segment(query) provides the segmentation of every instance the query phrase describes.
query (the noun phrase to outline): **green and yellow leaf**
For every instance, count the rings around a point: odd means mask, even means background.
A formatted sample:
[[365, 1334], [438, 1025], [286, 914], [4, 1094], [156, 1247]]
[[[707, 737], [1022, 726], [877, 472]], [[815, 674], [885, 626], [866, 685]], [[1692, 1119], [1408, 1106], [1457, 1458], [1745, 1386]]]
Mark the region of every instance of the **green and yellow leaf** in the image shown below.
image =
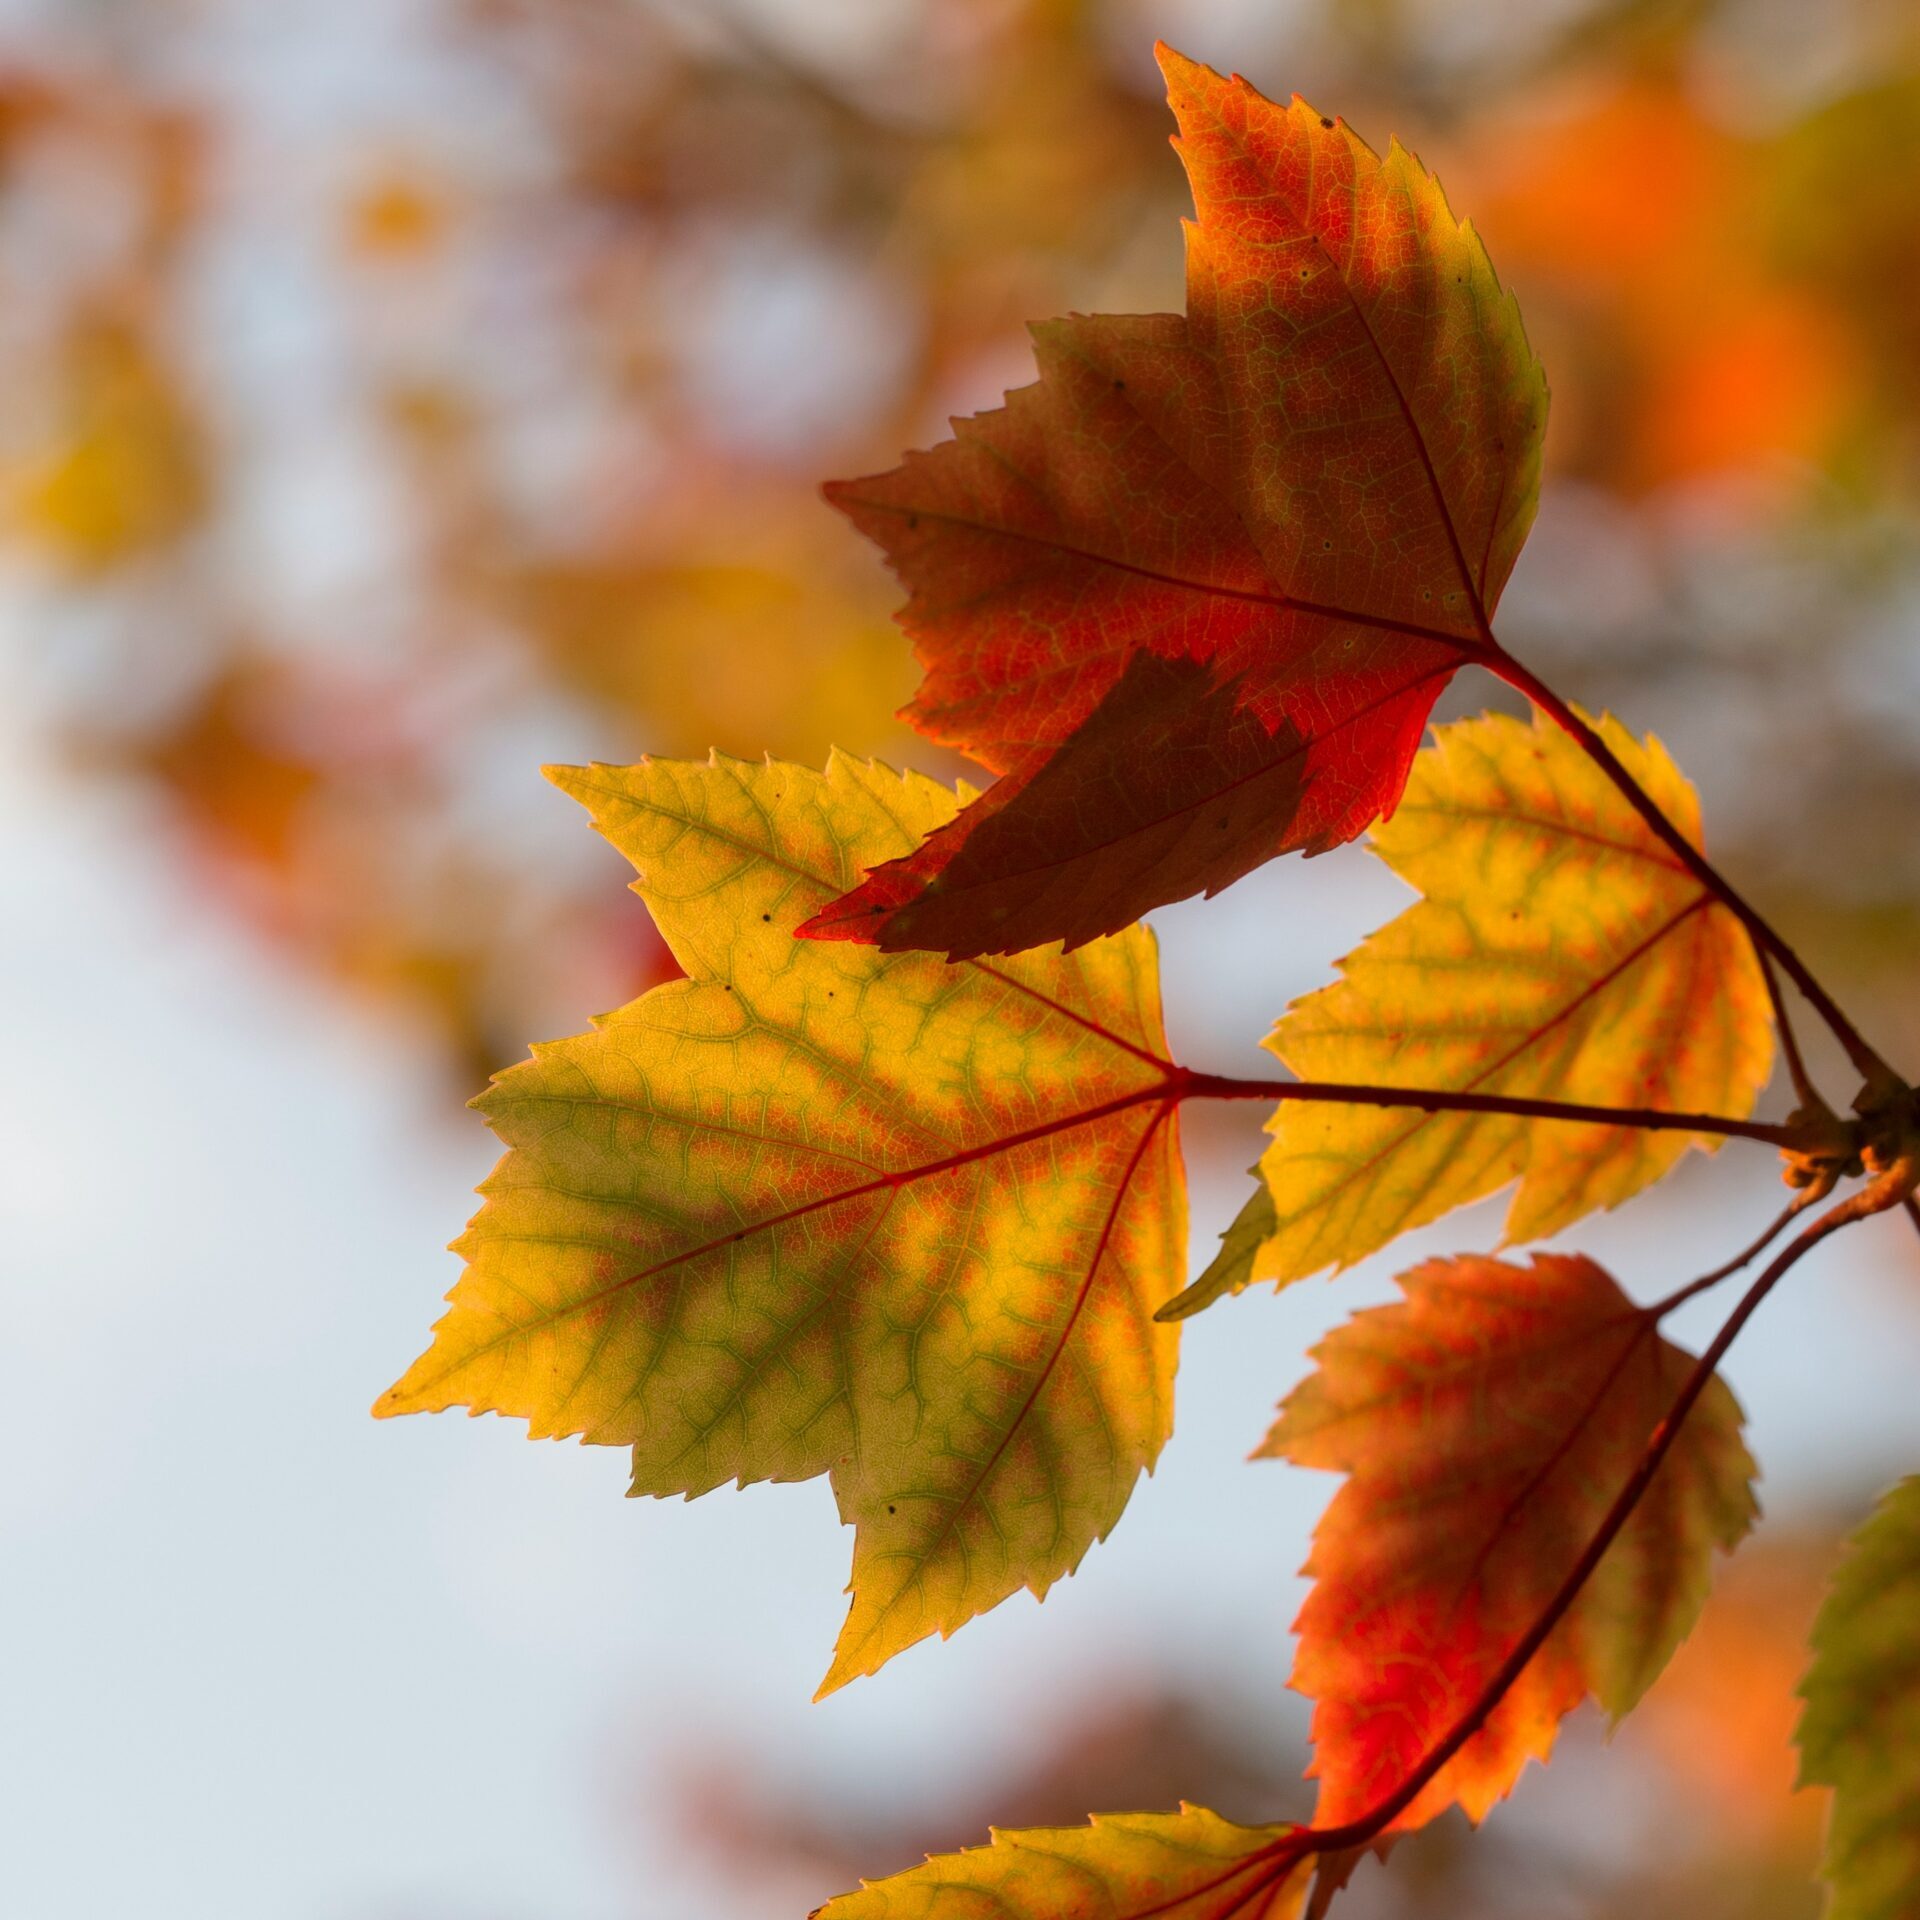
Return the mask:
[[1099, 1815], [1084, 1827], [993, 1832], [990, 1845], [930, 1858], [925, 1864], [832, 1900], [812, 1920], [1150, 1920], [1297, 1920], [1312, 1878], [1314, 1860], [1290, 1861], [1284, 1850], [1290, 1827], [1240, 1827], [1203, 1808], [1184, 1804], [1178, 1812]]
[[1831, 1786], [1834, 1796], [1823, 1873], [1833, 1892], [1827, 1920], [1907, 1920], [1920, 1911], [1920, 1475], [1891, 1489], [1853, 1540], [1812, 1631], [1814, 1661], [1801, 1690], [1806, 1706], [1797, 1734], [1803, 1784]]
[[[1403, 1783], [1467, 1712], [1525, 1634], [1541, 1619], [1628, 1480], [1694, 1363], [1588, 1258], [1540, 1255], [1529, 1269], [1480, 1256], [1429, 1262], [1399, 1277], [1405, 1301], [1358, 1314], [1315, 1349], [1319, 1369], [1290, 1395], [1258, 1455], [1348, 1474], [1317, 1529], [1306, 1570], [1316, 1582], [1295, 1625], [1300, 1638], [1291, 1684], [1314, 1700], [1316, 1825], [1340, 1824], [1368, 1813]], [[1561, 1719], [1591, 1693], [1615, 1719], [1636, 1704], [1695, 1621], [1707, 1592], [1713, 1548], [1731, 1549], [1757, 1514], [1738, 1404], [1716, 1377], [1697, 1401], [1647, 1492], [1569, 1610], [1482, 1726], [1393, 1825], [1417, 1827], [1456, 1801], [1477, 1821], [1510, 1789], [1529, 1758], [1547, 1758]]]
[[[1265, 1043], [1301, 1078], [1481, 1093], [1607, 1106], [1749, 1116], [1772, 1062], [1771, 1008], [1764, 980], [1741, 926], [1657, 838], [1574, 741], [1550, 721], [1487, 716], [1444, 726], [1418, 758], [1399, 812], [1372, 832], [1374, 850], [1424, 897], [1342, 962], [1342, 979], [1295, 1004]], [[1714, 1148], [1712, 1136], [1455, 1112], [1422, 1113], [1294, 1102], [1280, 1105], [1262, 1166], [1264, 1184], [1229, 1239], [1242, 1247], [1270, 1206], [1273, 1220], [1253, 1257], [1217, 1264], [1172, 1310], [1188, 1313], [1256, 1278], [1289, 1283], [1329, 1266], [1346, 1267], [1400, 1235], [1518, 1180], [1505, 1228], [1509, 1243], [1550, 1236], [1593, 1210], [1613, 1207], [1667, 1173], [1691, 1142]], [[1696, 846], [1700, 843], [1698, 799], [1663, 747], [1603, 719], [1598, 728], [1644, 789]]]
[[824, 774], [784, 764], [654, 762], [553, 773], [638, 870], [640, 891], [685, 972], [577, 1037], [539, 1047], [476, 1103], [508, 1147], [459, 1250], [468, 1263], [430, 1348], [375, 1408], [382, 1415], [463, 1406], [526, 1418], [532, 1434], [631, 1446], [635, 1493], [697, 1495], [724, 1483], [831, 1476], [842, 1517], [856, 1528], [852, 1605], [825, 1688], [870, 1671], [924, 1635], [952, 1630], [1024, 1585], [1040, 1596], [1108, 1532], [1170, 1431], [1176, 1343], [1151, 1315], [1185, 1275], [1185, 1202], [1151, 934], [1137, 928], [1064, 957], [1056, 949], [984, 965], [793, 940], [797, 922], [954, 813], [955, 795], [926, 779], [835, 756]]

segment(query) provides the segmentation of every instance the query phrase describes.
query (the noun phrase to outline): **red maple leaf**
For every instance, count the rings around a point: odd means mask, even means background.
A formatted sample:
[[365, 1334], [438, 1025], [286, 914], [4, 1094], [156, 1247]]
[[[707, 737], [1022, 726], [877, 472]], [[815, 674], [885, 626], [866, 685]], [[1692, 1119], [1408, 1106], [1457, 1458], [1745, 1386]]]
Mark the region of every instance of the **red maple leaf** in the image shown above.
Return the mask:
[[955, 820], [807, 922], [804, 935], [967, 956], [1096, 938], [1169, 901], [1222, 887], [1278, 852], [1319, 852], [1351, 839], [1396, 802], [1435, 698], [1460, 664], [1495, 653], [1488, 618], [1532, 520], [1545, 411], [1545, 382], [1476, 235], [1451, 215], [1436, 181], [1396, 142], [1384, 158], [1297, 98], [1286, 108], [1161, 48], [1199, 220], [1188, 228], [1188, 314], [1072, 317], [1034, 329], [1040, 379], [885, 476], [829, 486], [828, 497], [881, 545], [911, 594], [902, 616], [928, 673], [907, 717], [1004, 775]]

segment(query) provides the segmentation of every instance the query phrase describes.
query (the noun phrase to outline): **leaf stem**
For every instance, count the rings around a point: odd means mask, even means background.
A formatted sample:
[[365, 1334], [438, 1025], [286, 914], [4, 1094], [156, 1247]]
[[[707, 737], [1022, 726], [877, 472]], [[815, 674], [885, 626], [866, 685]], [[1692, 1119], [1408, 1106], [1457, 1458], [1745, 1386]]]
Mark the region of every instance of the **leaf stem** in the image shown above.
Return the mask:
[[1676, 855], [1716, 900], [1739, 919], [1762, 954], [1772, 956], [1835, 1035], [1864, 1079], [1897, 1078], [1782, 936], [1769, 923], [1667, 817], [1600, 735], [1575, 709], [1503, 648], [1485, 661], [1489, 671], [1520, 692], [1569, 733], [1663, 843]]
[[1810, 1204], [1822, 1195], [1818, 1188], [1801, 1190], [1749, 1246], [1727, 1262], [1677, 1289], [1644, 1309], [1651, 1319], [1657, 1322], [1688, 1300], [1712, 1287], [1749, 1264]]
[[1778, 976], [1777, 964], [1769, 951], [1755, 943], [1755, 950], [1770, 1000], [1783, 1051], [1799, 1105], [1831, 1111], [1807, 1069]]
[[1750, 1139], [1791, 1151], [1808, 1144], [1802, 1129], [1791, 1123], [1772, 1123], [1664, 1109], [1614, 1107], [1468, 1092], [1347, 1083], [1230, 1077], [1174, 1068], [1166, 1092], [1174, 1099], [1265, 1099], [1412, 1109], [1427, 1113], [1450, 1111], [1500, 1115], [1579, 1124], [1616, 1126], [1649, 1131], [1681, 1131]]

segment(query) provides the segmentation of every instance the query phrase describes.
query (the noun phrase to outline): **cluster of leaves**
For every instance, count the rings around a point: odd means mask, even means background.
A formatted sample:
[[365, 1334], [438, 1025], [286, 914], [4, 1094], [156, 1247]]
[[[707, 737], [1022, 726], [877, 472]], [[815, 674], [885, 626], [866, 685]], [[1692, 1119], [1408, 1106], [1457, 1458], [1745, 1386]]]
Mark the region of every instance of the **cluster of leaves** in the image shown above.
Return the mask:
[[[999, 773], [981, 794], [835, 755], [823, 770], [722, 759], [555, 771], [622, 853], [684, 975], [502, 1075], [479, 1104], [509, 1149], [460, 1248], [468, 1264], [429, 1348], [376, 1409], [501, 1411], [546, 1434], [630, 1447], [637, 1494], [827, 1475], [855, 1539], [851, 1605], [823, 1692], [1027, 1589], [1040, 1596], [1109, 1531], [1170, 1433], [1180, 1322], [1261, 1277], [1287, 1285], [1511, 1184], [1508, 1241], [1538, 1240], [1646, 1188], [1692, 1145], [1741, 1138], [1781, 1150], [1796, 1197], [1760, 1238], [1713, 1273], [1647, 1306], [1580, 1255], [1430, 1261], [1323, 1344], [1259, 1451], [1347, 1476], [1315, 1535], [1292, 1684], [1312, 1699], [1318, 1805], [1311, 1826], [1237, 1827], [1198, 1807], [998, 1836], [830, 1904], [831, 1920], [1280, 1917], [1324, 1909], [1363, 1852], [1457, 1804], [1481, 1819], [1584, 1699], [1630, 1711], [1695, 1621], [1714, 1559], [1750, 1528], [1755, 1470], [1717, 1362], [1777, 1281], [1828, 1234], [1911, 1199], [1920, 1174], [1920, 1106], [1792, 951], [1704, 856], [1695, 796], [1660, 744], [1571, 707], [1501, 646], [1491, 620], [1535, 510], [1547, 392], [1512, 299], [1417, 159], [1162, 50], [1193, 201], [1184, 315], [1072, 318], [1036, 330], [1040, 380], [890, 474], [829, 490], [901, 574], [926, 681], [909, 717]], [[1363, 833], [1422, 897], [1280, 1022], [1268, 1045], [1296, 1078], [1228, 1079], [1170, 1058], [1145, 911], [1228, 883], [1277, 853], [1327, 850]], [[1904, 1915], [1920, 1902], [1911, 1605], [1920, 1569], [1920, 1508], [1909, 1482], [1868, 1525], [1821, 1621], [1801, 1740], [1807, 1774], [1838, 1789], [1829, 1870], [1846, 1916]], [[1187, 1278], [1178, 1109], [1196, 1097], [1274, 1102], [1255, 1192], [1201, 1279]], [[1865, 1083], [1843, 1119], [1810, 1082], [1789, 1024], [1782, 975], [1835, 1033]], [[1663, 1338], [1662, 1318], [1793, 1228], [1697, 1360]], [[1526, 694], [1535, 719], [1470, 718], [1423, 736], [1442, 686], [1471, 665]], [[1785, 1122], [1754, 1120], [1779, 1032], [1800, 1102]]]

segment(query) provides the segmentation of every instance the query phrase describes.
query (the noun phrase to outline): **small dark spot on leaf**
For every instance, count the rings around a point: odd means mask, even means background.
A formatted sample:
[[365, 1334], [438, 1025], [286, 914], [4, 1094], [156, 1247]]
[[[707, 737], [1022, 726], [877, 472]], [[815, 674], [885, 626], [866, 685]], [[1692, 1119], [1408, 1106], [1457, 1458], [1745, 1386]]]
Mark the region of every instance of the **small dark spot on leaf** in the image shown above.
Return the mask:
[[1123, 378], [1115, 377], [1112, 383], [1113, 389], [1117, 391], [1124, 390], [1126, 384]]
[[897, 1512], [896, 1506], [890, 1503], [887, 1510], [891, 1515]]
[[1330, 130], [1334, 127], [1334, 121], [1330, 118], [1323, 116], [1320, 123], [1323, 129]]
[[919, 519], [917, 514], [910, 514], [908, 517], [908, 525], [910, 530], [917, 530]]
[[761, 917], [764, 922], [770, 922], [771, 916], [767, 913], [763, 913]]

